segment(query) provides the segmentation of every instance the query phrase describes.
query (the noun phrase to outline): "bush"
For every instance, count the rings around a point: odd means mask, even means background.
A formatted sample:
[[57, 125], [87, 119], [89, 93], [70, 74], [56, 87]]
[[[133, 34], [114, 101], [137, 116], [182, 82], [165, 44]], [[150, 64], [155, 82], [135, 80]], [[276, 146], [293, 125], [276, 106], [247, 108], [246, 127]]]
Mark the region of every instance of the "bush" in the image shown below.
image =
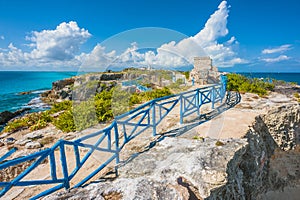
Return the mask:
[[32, 131], [41, 129], [45, 127], [52, 121], [52, 117], [49, 115], [49, 111], [43, 111], [45, 112], [31, 113], [24, 116], [25, 117], [18, 118], [8, 123], [3, 130], [3, 132], [16, 132], [16, 131], [29, 128]]
[[94, 108], [96, 111], [96, 115], [98, 119], [99, 122], [102, 122], [110, 120], [113, 118], [112, 108], [111, 107], [112, 97], [114, 89], [107, 91], [105, 90], [97, 94], [96, 95], [94, 98]]
[[[95, 95], [95, 97], [89, 99], [89, 100], [73, 104], [71, 101], [64, 101], [59, 103], [55, 103], [51, 109], [47, 111], [36, 113], [32, 113], [8, 123], [4, 130], [6, 132], [14, 132], [19, 130], [28, 128], [31, 130], [37, 130], [46, 127], [49, 123], [53, 123], [56, 127], [64, 132], [79, 131], [87, 128], [101, 122], [106, 122], [113, 119], [114, 114], [118, 115], [128, 111], [130, 106], [154, 99], [172, 94], [169, 88], [157, 89], [150, 91], [139, 93], [130, 94], [117, 88], [114, 88], [109, 91], [105, 90]], [[61, 111], [64, 111], [55, 119], [50, 115]]]
[[68, 100], [64, 101], [58, 103], [55, 103], [52, 107], [49, 112], [50, 112], [50, 114], [56, 113], [64, 110], [68, 110], [72, 109], [72, 101]]
[[227, 90], [232, 91], [238, 91], [244, 93], [244, 92], [248, 92], [257, 94], [261, 96], [265, 95], [270, 91], [274, 90], [274, 84], [266, 82], [265, 82], [262, 80], [256, 78], [252, 79], [238, 74], [227, 74], [228, 81], [227, 82]]
[[89, 99], [91, 100], [81, 102], [77, 105], [74, 105], [73, 108], [73, 118], [76, 126], [76, 130], [80, 131], [97, 124], [98, 122], [96, 115], [95, 106], [93, 99]]
[[56, 119], [53, 122], [53, 123], [56, 127], [64, 132], [68, 132], [75, 131], [76, 129], [76, 128], [73, 117], [73, 112], [70, 110], [68, 110], [63, 113]]

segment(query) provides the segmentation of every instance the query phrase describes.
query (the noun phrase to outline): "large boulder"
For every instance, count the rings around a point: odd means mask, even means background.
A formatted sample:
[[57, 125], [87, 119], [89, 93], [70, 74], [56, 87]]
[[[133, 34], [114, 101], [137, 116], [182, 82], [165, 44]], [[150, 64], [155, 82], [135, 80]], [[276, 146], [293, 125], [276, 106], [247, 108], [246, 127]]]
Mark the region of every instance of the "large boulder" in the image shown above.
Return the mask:
[[18, 110], [14, 112], [6, 111], [1, 112], [0, 115], [0, 125], [4, 125], [5, 124], [10, 120], [20, 115], [29, 110], [31, 109], [29, 108], [25, 108]]

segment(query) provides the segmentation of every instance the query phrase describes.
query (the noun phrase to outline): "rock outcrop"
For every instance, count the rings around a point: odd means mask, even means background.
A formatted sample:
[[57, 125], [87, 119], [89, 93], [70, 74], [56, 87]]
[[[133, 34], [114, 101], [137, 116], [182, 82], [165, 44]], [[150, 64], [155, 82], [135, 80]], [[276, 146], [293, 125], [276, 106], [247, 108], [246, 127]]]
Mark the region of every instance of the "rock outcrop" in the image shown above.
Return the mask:
[[5, 124], [10, 120], [24, 113], [25, 112], [30, 110], [30, 108], [25, 108], [18, 110], [14, 112], [6, 111], [1, 112], [0, 115], [0, 125], [4, 125]]
[[[119, 177], [112, 181], [93, 183], [86, 187], [74, 189], [68, 192], [58, 192], [47, 197], [44, 199], [55, 199], [59, 198], [70, 199], [106, 199], [107, 195], [120, 199], [209, 199], [213, 200], [222, 199], [264, 199], [266, 193], [273, 190], [282, 190], [287, 187], [300, 185], [300, 152], [292, 149], [294, 140], [292, 135], [299, 130], [299, 105], [287, 105], [284, 107], [280, 106], [271, 110], [265, 115], [258, 116], [244, 138], [219, 140], [206, 138], [200, 140], [192, 139], [166, 137], [153, 147], [141, 153], [133, 155], [134, 159], [130, 159], [118, 168]], [[289, 134], [289, 140], [281, 137]]]
[[282, 150], [290, 150], [295, 148], [296, 144], [300, 144], [300, 106], [298, 105], [284, 105], [279, 107], [271, 109], [268, 113], [268, 115], [262, 116], [262, 119], [268, 128], [269, 132], [270, 133], [277, 144]]
[[105, 89], [109, 90], [116, 85], [116, 81], [124, 77], [124, 73], [100, 73], [98, 74], [90, 74], [69, 78], [57, 81], [52, 83], [52, 89], [41, 94], [43, 101], [48, 102], [58, 102], [64, 100], [73, 100], [75, 94], [77, 99], [83, 99], [88, 98], [92, 95], [95, 95], [95, 93], [103, 91]]

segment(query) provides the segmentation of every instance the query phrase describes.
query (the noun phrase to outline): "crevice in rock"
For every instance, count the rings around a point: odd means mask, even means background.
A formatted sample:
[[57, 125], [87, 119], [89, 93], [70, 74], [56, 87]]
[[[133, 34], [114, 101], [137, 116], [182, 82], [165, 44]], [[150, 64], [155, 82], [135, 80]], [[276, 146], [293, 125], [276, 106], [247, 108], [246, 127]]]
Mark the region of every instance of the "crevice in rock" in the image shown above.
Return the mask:
[[201, 197], [199, 192], [197, 188], [198, 187], [196, 187], [189, 181], [185, 178], [184, 177], [180, 177], [178, 178], [177, 179], [177, 183], [182, 186], [186, 188], [187, 188], [189, 195], [189, 199], [187, 200], [202, 200], [202, 197]]

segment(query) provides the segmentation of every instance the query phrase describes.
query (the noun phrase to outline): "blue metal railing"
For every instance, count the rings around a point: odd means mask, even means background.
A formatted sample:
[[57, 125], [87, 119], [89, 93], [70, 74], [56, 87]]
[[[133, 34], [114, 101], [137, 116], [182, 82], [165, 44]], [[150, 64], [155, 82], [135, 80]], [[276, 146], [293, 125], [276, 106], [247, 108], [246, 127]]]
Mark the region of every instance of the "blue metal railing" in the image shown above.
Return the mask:
[[[120, 162], [119, 154], [124, 145], [137, 136], [149, 128], [152, 128], [153, 137], [157, 134], [156, 127], [173, 109], [179, 102], [180, 106], [180, 123], [183, 123], [183, 118], [196, 112], [200, 116], [199, 108], [204, 104], [212, 103], [212, 109], [217, 101], [221, 101], [225, 97], [226, 89], [226, 77], [221, 77], [221, 83], [173, 95], [167, 96], [155, 99], [145, 103], [136, 108], [116, 117], [110, 125], [104, 129], [82, 137], [73, 141], [60, 140], [51, 147], [29, 155], [12, 160], [7, 161], [0, 164], [0, 170], [14, 166], [28, 161], [32, 161], [31, 165], [20, 174], [16, 176], [13, 180], [5, 182], [0, 182], [0, 188], [2, 187], [0, 193], [0, 197], [4, 195], [10, 189], [15, 186], [28, 186], [45, 184], [48, 185], [57, 185], [44, 191], [31, 199], [35, 199], [49, 194], [62, 188], [68, 189], [71, 187], [77, 187], [81, 186], [92, 178], [115, 159], [116, 164]], [[110, 153], [113, 154], [92, 172], [83, 179], [76, 183], [72, 180], [89, 158], [95, 151]], [[41, 164], [47, 159], [50, 169], [50, 179], [30, 180], [24, 180], [27, 175]], [[75, 159], [75, 166], [72, 170], [67, 161], [66, 150], [67, 146], [72, 147]], [[79, 148], [86, 148], [90, 150], [81, 158]], [[58, 175], [58, 168], [56, 160], [59, 156], [60, 162], [61, 176]], [[93, 139], [94, 143], [89, 143], [90, 139]]]

